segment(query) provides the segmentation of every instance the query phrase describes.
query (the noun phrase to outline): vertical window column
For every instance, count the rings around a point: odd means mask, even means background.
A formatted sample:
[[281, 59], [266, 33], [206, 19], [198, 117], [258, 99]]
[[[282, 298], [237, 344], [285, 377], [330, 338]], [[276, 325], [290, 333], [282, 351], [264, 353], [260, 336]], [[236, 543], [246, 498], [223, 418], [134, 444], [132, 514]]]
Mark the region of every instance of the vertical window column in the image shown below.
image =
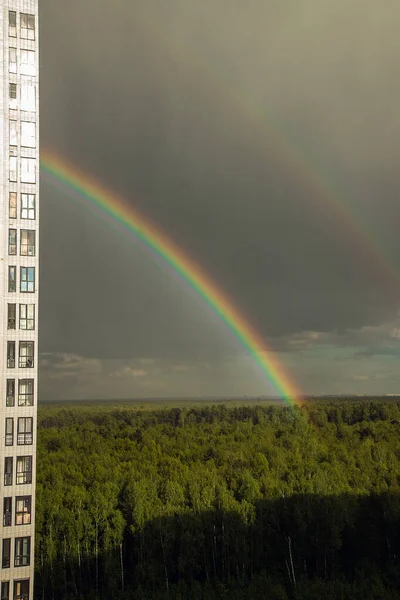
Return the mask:
[[8, 527], [12, 525], [12, 497], [5, 497], [3, 503], [3, 525], [4, 527]]
[[15, 341], [8, 341], [7, 344], [7, 368], [15, 368]]
[[1, 584], [1, 600], [10, 600], [9, 594], [10, 592], [10, 582], [8, 581], [2, 581]]
[[17, 73], [17, 49], [10, 46], [9, 51], [9, 72], [15, 74]]
[[9, 123], [9, 145], [12, 146], [17, 146], [18, 144], [17, 124], [17, 120], [10, 120]]
[[17, 230], [15, 229], [9, 229], [8, 242], [8, 254], [11, 255], [16, 255], [17, 253]]
[[17, 84], [14, 82], [10, 82], [9, 85], [9, 107], [12, 109], [16, 109], [18, 108], [17, 89]]
[[17, 196], [16, 192], [10, 192], [9, 195], [9, 218], [12, 219], [16, 219], [17, 217]]
[[9, 293], [16, 292], [16, 266], [9, 266], [8, 271], [8, 291]]
[[9, 162], [9, 180], [12, 184], [17, 182], [18, 174], [18, 166], [17, 157], [11, 152], [10, 151]]
[[11, 538], [6, 538], [8, 539], [3, 539], [2, 544], [2, 568], [8, 568], [10, 567], [11, 545]]
[[10, 330], [15, 330], [16, 328], [16, 304], [14, 303], [8, 303], [7, 308], [7, 329]]
[[14, 442], [14, 419], [11, 417], [7, 417], [5, 421], [5, 445], [8, 446], [12, 446]]
[[9, 407], [13, 407], [15, 404], [15, 380], [13, 379], [7, 379], [6, 390], [6, 406]]
[[17, 19], [16, 11], [9, 11], [8, 16], [9, 14], [9, 37], [16, 37], [17, 33], [16, 32], [17, 27], [16, 24], [16, 17]]
[[12, 485], [13, 481], [13, 457], [5, 457], [4, 468], [4, 486], [8, 486]]

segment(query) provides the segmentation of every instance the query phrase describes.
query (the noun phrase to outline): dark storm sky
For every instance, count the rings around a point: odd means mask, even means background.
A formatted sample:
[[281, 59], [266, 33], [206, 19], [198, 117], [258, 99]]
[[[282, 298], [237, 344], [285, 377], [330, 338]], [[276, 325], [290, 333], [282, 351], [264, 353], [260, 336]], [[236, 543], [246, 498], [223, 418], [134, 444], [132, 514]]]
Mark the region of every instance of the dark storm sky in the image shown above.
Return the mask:
[[[400, 246], [398, 230], [400, 215], [398, 164], [400, 153], [400, 41], [396, 29], [400, 14], [398, 2], [303, 0], [240, 1], [132, 0], [68, 0], [41, 0], [41, 146], [58, 152], [120, 194], [151, 219], [195, 259], [226, 292], [275, 351], [306, 393], [390, 393], [399, 390], [400, 320]], [[41, 397], [82, 398], [137, 396], [260, 394], [274, 392], [234, 338], [196, 295], [134, 240], [53, 188], [43, 175], [41, 199]], [[358, 236], [356, 226], [346, 228], [322, 188], [311, 184], [317, 172], [335, 192], [337, 201], [364, 229], [394, 273], [390, 277]], [[298, 169], [296, 152], [309, 166]], [[279, 143], [279, 132], [284, 132], [285, 144]]]

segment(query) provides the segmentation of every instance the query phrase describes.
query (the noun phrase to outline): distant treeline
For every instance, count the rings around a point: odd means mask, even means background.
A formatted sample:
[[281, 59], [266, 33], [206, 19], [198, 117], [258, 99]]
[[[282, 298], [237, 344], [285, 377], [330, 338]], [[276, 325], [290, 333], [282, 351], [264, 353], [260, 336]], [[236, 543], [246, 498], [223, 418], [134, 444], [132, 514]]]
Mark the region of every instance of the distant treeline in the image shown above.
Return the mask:
[[301, 407], [246, 406], [230, 408], [219, 405], [146, 411], [101, 407], [40, 407], [38, 427], [38, 474], [36, 528], [36, 598], [43, 600], [81, 599], [190, 600], [287, 600], [375, 600], [400, 598], [400, 401], [376, 401], [307, 403]]

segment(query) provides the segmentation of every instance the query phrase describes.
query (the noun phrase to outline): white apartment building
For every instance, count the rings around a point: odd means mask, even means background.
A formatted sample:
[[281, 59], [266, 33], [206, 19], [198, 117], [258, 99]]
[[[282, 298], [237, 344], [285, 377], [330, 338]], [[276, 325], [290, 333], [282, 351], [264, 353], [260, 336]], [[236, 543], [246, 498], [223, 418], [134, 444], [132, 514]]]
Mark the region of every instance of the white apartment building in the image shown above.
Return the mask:
[[2, 510], [0, 556], [1, 576], [1, 600], [33, 600], [36, 430], [38, 349], [39, 220], [38, 215], [39, 181], [38, 0], [0, 0], [0, 46], [1, 50], [0, 135], [1, 168], [0, 177], [1, 198], [0, 211], [0, 328], [1, 334], [0, 355], [0, 432], [0, 479], [1, 491], [0, 506]]

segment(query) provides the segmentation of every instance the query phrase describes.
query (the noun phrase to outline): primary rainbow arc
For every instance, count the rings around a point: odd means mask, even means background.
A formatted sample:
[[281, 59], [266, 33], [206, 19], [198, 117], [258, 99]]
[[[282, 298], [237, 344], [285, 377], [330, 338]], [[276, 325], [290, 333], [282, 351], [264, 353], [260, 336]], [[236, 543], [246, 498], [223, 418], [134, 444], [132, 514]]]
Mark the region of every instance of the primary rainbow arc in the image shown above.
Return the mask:
[[93, 178], [51, 151], [41, 150], [41, 163], [42, 171], [50, 175], [57, 181], [65, 185], [68, 190], [75, 192], [103, 211], [125, 227], [174, 269], [203, 299], [225, 323], [259, 366], [280, 396], [290, 403], [295, 403], [302, 395], [274, 354], [266, 345], [261, 337], [235, 307], [233, 302], [189, 256], [161, 231], [131, 207], [127, 202]]

